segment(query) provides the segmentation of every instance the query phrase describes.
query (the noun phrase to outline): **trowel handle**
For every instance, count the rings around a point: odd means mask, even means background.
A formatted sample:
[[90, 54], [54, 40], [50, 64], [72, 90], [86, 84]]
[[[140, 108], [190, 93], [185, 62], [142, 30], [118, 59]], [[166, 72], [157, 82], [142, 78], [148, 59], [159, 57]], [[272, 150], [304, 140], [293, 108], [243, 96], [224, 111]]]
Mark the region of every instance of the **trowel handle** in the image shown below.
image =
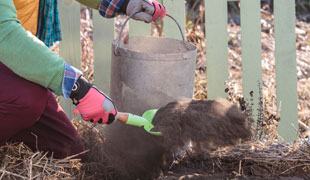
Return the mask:
[[[118, 41], [115, 46], [114, 53], [115, 55], [119, 55], [118, 52], [118, 48], [120, 47], [122, 36], [122, 34], [127, 23], [131, 17], [140, 12], [135, 12], [137, 13], [134, 13], [127, 18], [124, 23], [121, 29], [119, 36]], [[180, 25], [177, 20], [170, 15], [168, 14], [166, 14], [166, 16], [172, 19], [177, 25], [179, 29], [182, 36], [183, 41], [185, 46], [188, 50], [190, 49], [186, 42], [184, 34]]]
[[118, 120], [126, 124], [128, 120], [129, 114], [128, 113], [118, 112]]
[[140, 116], [135, 115], [128, 113], [119, 113], [118, 118], [118, 120], [128, 125], [131, 125], [139, 127], [145, 126], [143, 127], [149, 130], [151, 130], [154, 126], [146, 119]]
[[124, 123], [125, 124], [131, 125], [139, 127], [141, 127], [143, 126], [146, 131], [151, 134], [157, 136], [162, 136], [162, 133], [160, 132], [155, 132], [151, 131], [154, 127], [151, 122], [148, 121], [148, 120], [143, 117], [138, 116], [127, 113], [118, 112], [118, 120]]

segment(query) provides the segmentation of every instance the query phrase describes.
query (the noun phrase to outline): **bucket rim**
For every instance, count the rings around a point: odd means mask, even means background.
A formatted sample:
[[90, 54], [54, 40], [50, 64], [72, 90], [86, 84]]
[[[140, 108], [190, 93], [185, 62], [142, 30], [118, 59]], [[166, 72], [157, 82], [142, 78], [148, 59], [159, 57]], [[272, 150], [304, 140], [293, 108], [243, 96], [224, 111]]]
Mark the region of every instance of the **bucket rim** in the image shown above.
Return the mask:
[[[196, 58], [197, 50], [198, 50], [197, 46], [190, 42], [186, 42], [188, 48], [186, 48], [185, 52], [181, 52], [177, 53], [173, 52], [174, 53], [168, 53], [148, 52], [143, 52], [131, 49], [127, 47], [121, 46], [119, 46], [117, 50], [118, 52], [117, 54], [113, 53], [116, 56], [124, 56], [131, 57], [139, 55], [146, 58], [146, 59], [150, 59], [151, 56], [153, 60], [155, 57], [160, 58], [164, 56], [167, 60], [172, 59], [170, 60], [175, 60], [176, 57], [179, 56], [186, 60], [186, 59], [190, 59], [194, 57], [195, 56]], [[159, 39], [163, 39], [177, 41], [183, 43], [183, 41], [178, 39], [162, 37], [144, 36], [133, 36], [129, 38], [144, 38]], [[116, 38], [112, 43], [112, 51], [115, 52], [116, 44], [117, 46], [118, 41]], [[124, 45], [123, 41], [122, 44], [123, 45]]]

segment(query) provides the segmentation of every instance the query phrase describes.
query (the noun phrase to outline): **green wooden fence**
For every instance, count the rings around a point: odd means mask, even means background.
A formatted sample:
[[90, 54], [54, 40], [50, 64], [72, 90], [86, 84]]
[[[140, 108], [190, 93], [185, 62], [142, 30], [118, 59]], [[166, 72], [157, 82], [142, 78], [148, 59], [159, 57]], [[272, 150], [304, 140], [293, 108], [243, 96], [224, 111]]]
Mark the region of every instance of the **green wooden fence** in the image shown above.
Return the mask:
[[[293, 140], [296, 136], [296, 131], [292, 128], [292, 124], [298, 128], [297, 103], [297, 85], [296, 62], [295, 29], [295, 0], [274, 0], [275, 38], [276, 75], [277, 91], [277, 103], [279, 108], [281, 105], [281, 122], [279, 126], [279, 134], [288, 141]], [[228, 64], [227, 9], [228, 0], [205, 0], [206, 8], [206, 28], [207, 50], [207, 90], [209, 99], [214, 99], [218, 97], [225, 97], [228, 95], [224, 91], [225, 87], [224, 83], [228, 78]], [[249, 99], [249, 92], [254, 90], [254, 96], [255, 104], [258, 104], [259, 93], [257, 83], [262, 83], [261, 50], [260, 0], [240, 0], [241, 10], [242, 52], [243, 92], [245, 97]], [[114, 20], [102, 18], [97, 12], [94, 12], [94, 59], [95, 65], [94, 74], [96, 85], [107, 93], [109, 93], [110, 79], [111, 50], [111, 43], [114, 37]], [[80, 5], [72, 0], [59, 0], [63, 35], [63, 40], [60, 47], [60, 54], [70, 63], [80, 68], [80, 19]], [[185, 5], [184, 1], [178, 0], [160, 0], [166, 6], [168, 13], [177, 19], [184, 31], [185, 29]], [[130, 35], [150, 35], [150, 25], [140, 22], [130, 21]], [[165, 37], [181, 39], [176, 25], [168, 17], [164, 21], [164, 27]], [[61, 101], [63, 107], [68, 114], [70, 118], [74, 118], [72, 113], [73, 107], [69, 101]]]

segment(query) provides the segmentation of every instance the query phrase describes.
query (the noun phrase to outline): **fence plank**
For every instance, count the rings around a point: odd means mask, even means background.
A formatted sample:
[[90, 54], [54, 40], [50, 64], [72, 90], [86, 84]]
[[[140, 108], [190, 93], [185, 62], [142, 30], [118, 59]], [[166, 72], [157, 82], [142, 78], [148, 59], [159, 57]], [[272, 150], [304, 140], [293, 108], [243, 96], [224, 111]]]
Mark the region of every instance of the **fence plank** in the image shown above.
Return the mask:
[[[186, 20], [185, 14], [186, 16], [185, 9], [185, 4], [184, 0], [164, 0], [163, 3], [163, 4], [167, 9], [167, 13], [173, 17], [177, 20], [181, 27], [183, 32], [184, 32], [185, 28], [185, 18]], [[170, 18], [166, 17], [165, 19], [164, 17], [164, 29], [165, 37], [177, 39], [182, 39], [181, 34], [180, 36], [179, 30], [177, 26], [174, 21], [173, 22]]]
[[205, 0], [206, 10], [206, 25], [207, 59], [207, 93], [208, 99], [214, 99], [218, 97], [227, 97], [226, 93], [224, 92], [225, 88], [225, 82], [228, 78], [228, 53], [227, 48], [228, 48], [227, 25], [227, 1], [219, 0]]
[[278, 128], [280, 136], [284, 137], [286, 141], [293, 141], [296, 137], [296, 131], [293, 129], [292, 124], [298, 129], [297, 91], [297, 81], [296, 58], [296, 38], [295, 29], [296, 25], [295, 20], [295, 0], [275, 0], [274, 3], [275, 31], [275, 46], [276, 68], [277, 101], [278, 109], [281, 104], [280, 114], [281, 116], [281, 120]]
[[[245, 0], [241, 0], [241, 16], [242, 54], [242, 60], [243, 82], [243, 94], [246, 99], [249, 100], [253, 98], [253, 119], [257, 119], [258, 115], [259, 101], [259, 88], [258, 83], [262, 84], [262, 76], [261, 53], [261, 36], [260, 13], [260, 8], [261, 0], [251, 0], [253, 1]], [[253, 97], [250, 94], [251, 91], [253, 91]]]
[[[81, 53], [80, 32], [80, 4], [72, 0], [60, 0], [59, 3], [59, 7], [61, 24], [63, 40], [60, 44], [60, 56], [62, 56], [66, 61], [67, 62], [75, 67], [80, 68], [81, 66]], [[76, 106], [72, 105], [72, 104], [71, 100], [66, 100], [62, 97], [60, 102], [62, 106], [62, 107], [70, 119], [73, 119], [74, 116], [72, 112]]]
[[150, 36], [151, 34], [151, 28], [150, 24], [146, 24], [148, 23], [132, 20], [130, 20], [129, 24], [130, 28], [129, 33], [130, 36]]
[[107, 94], [109, 94], [110, 90], [110, 82], [111, 66], [111, 62], [112, 42], [114, 38], [114, 19], [106, 19], [101, 16], [97, 11], [93, 11], [93, 22], [94, 26], [93, 29], [94, 35], [93, 33], [94, 57], [94, 74], [95, 84], [96, 86]]

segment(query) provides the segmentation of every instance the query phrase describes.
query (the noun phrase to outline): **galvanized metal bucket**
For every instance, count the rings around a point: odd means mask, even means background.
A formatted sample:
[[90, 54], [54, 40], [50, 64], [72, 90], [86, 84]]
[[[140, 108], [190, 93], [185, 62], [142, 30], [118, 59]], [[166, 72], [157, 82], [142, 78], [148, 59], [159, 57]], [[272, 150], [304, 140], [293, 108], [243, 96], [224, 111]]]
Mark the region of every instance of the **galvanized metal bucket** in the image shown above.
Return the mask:
[[129, 42], [125, 44], [121, 42], [121, 38], [123, 30], [130, 17], [125, 21], [118, 40], [113, 41], [112, 56], [111, 84], [110, 95], [114, 101], [119, 111], [132, 113], [140, 115], [147, 110], [161, 107], [172, 101], [186, 97], [187, 98], [192, 98], [193, 96], [195, 73], [197, 50], [196, 46], [185, 41], [184, 35], [179, 25], [175, 19], [168, 15], [170, 17], [177, 23], [182, 35], [183, 41], [169, 38], [143, 37], [130, 37]]

